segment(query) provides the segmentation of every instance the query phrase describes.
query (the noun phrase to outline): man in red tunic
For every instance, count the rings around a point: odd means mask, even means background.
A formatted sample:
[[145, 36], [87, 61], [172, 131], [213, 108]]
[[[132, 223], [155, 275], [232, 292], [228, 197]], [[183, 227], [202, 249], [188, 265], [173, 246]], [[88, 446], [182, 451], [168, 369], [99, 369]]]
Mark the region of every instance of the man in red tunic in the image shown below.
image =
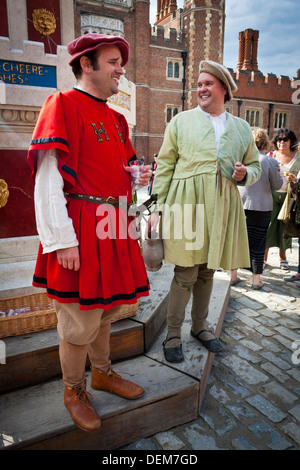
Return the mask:
[[[77, 38], [67, 46], [71, 57], [70, 64], [77, 79], [77, 86], [66, 92], [54, 94], [47, 99], [42, 108], [33, 135], [27, 159], [32, 169], [35, 182], [35, 204], [37, 227], [41, 241], [34, 275], [33, 286], [47, 288], [47, 295], [54, 300], [58, 321], [57, 327], [60, 338], [60, 359], [65, 387], [64, 402], [75, 423], [84, 430], [98, 429], [101, 425], [101, 420], [88, 397], [85, 384], [85, 365], [88, 354], [91, 362], [91, 385], [94, 389], [107, 391], [129, 399], [137, 398], [143, 394], [143, 388], [122, 378], [112, 370], [109, 354], [110, 326], [115, 311], [120, 305], [136, 303], [139, 297], [149, 295], [149, 283], [137, 239], [134, 235], [125, 205], [119, 201], [132, 202], [130, 163], [135, 161], [136, 157], [128, 135], [128, 126], [124, 116], [109, 108], [106, 101], [109, 96], [118, 93], [119, 80], [124, 73], [123, 66], [127, 63], [129, 55], [129, 45], [123, 38], [92, 33]], [[145, 166], [140, 177], [140, 184], [146, 186], [149, 180], [149, 166]]]

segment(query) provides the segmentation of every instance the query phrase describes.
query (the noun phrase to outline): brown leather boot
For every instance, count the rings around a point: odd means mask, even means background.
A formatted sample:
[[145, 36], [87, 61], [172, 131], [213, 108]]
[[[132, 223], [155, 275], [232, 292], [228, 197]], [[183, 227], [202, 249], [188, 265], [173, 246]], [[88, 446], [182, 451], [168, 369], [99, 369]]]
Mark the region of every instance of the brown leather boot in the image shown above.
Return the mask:
[[91, 394], [88, 393], [85, 389], [85, 387], [80, 386], [70, 387], [66, 385], [64, 395], [64, 402], [73, 420], [77, 426], [81, 429], [85, 431], [92, 431], [97, 429], [101, 427], [101, 422], [100, 418], [90, 402], [89, 397], [92, 398]]
[[144, 393], [144, 389], [140, 386], [135, 384], [134, 383], [124, 379], [119, 375], [111, 369], [105, 374], [97, 369], [91, 368], [92, 373], [91, 376], [91, 385], [93, 389], [105, 391], [112, 393], [127, 399], [134, 399], [140, 397]]

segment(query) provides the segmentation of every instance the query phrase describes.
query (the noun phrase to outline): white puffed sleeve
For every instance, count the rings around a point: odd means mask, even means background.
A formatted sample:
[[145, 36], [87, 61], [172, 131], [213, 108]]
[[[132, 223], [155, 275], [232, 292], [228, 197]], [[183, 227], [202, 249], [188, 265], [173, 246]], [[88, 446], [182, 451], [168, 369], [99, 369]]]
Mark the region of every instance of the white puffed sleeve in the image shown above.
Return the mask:
[[37, 228], [43, 248], [43, 253], [49, 253], [61, 249], [79, 245], [77, 239], [73, 226], [72, 220], [69, 218], [66, 206], [66, 201], [63, 191], [63, 179], [58, 169], [58, 164], [57, 151], [54, 149], [47, 150], [38, 152], [37, 173], [36, 173], [34, 197], [35, 201], [35, 211]]

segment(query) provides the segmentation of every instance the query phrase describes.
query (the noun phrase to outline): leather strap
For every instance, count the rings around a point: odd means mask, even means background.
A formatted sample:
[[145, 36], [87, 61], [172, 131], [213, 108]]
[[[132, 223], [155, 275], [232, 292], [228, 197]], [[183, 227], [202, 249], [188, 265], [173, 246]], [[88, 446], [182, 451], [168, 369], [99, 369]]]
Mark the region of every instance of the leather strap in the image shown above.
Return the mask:
[[[110, 196], [106, 198], [84, 195], [73, 193], [64, 192], [64, 197], [82, 200], [99, 204], [109, 204], [115, 207], [119, 207], [119, 199]], [[151, 214], [150, 207], [156, 203], [157, 199], [157, 194], [152, 194], [149, 199], [145, 201], [139, 206], [134, 205], [130, 203], [126, 206], [134, 206], [137, 214], [143, 213], [146, 209], [150, 215]]]
[[65, 197], [70, 198], [88, 201], [88, 202], [92, 202], [98, 204], [109, 204], [114, 206], [117, 207], [119, 206], [119, 200], [110, 196], [106, 198], [99, 197], [93, 196], [83, 195], [72, 193], [68, 193], [64, 192]]

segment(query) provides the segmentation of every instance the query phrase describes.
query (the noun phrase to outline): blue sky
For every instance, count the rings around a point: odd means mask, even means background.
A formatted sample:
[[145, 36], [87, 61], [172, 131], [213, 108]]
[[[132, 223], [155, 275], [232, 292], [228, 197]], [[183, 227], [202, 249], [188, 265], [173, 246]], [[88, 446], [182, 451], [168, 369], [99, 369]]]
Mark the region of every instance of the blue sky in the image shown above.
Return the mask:
[[[296, 77], [297, 69], [300, 69], [300, 0], [225, 0], [225, 9], [226, 17], [225, 30], [224, 65], [236, 69], [238, 58], [239, 41], [238, 40], [239, 32], [249, 28], [259, 30], [258, 57], [258, 62], [259, 70], [263, 73], [273, 73], [277, 75], [286, 75], [290, 77]], [[150, 21], [152, 25], [155, 21], [156, 9], [157, 4], [156, 0], [150, 0]], [[177, 4], [178, 8], [182, 7], [184, 0], [177, 0]]]

